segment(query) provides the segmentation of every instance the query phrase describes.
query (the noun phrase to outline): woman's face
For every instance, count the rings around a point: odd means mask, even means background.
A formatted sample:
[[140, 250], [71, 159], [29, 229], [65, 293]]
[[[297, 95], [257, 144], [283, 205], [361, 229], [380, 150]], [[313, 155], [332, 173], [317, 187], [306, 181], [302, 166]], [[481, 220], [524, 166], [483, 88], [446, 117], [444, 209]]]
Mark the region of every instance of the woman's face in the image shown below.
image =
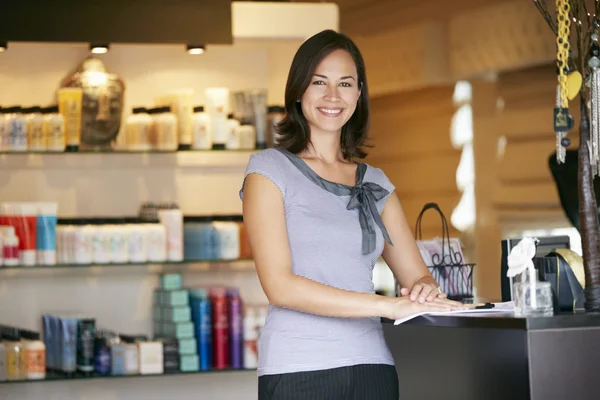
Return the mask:
[[316, 69], [309, 85], [301, 99], [301, 106], [303, 114], [308, 121], [311, 131], [311, 135], [323, 133], [335, 133], [340, 132], [345, 123], [350, 119], [356, 109], [357, 101], [360, 95], [360, 88], [355, 64], [350, 54], [343, 50], [336, 50], [323, 59]]

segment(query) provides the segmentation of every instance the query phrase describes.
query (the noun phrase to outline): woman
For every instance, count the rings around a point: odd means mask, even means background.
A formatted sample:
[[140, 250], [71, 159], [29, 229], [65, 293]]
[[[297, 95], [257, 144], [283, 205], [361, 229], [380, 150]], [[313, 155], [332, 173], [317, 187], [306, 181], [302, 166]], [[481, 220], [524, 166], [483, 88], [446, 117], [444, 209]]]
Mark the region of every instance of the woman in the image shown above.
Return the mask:
[[[447, 300], [424, 265], [392, 184], [381, 170], [355, 161], [364, 157], [363, 144], [366, 138], [369, 118], [369, 103], [364, 62], [355, 44], [344, 35], [328, 30], [309, 38], [298, 50], [291, 65], [285, 93], [286, 117], [278, 127], [281, 136], [277, 148], [265, 150], [251, 156], [241, 192], [244, 219], [259, 278], [270, 303], [268, 318], [260, 339], [259, 360], [259, 399], [312, 400], [358, 399], [397, 400], [399, 396], [397, 377], [393, 359], [384, 341], [380, 317], [395, 319], [422, 311], [442, 311], [462, 308], [461, 304]], [[381, 254], [402, 285], [401, 297], [393, 298], [374, 294], [372, 268]]]

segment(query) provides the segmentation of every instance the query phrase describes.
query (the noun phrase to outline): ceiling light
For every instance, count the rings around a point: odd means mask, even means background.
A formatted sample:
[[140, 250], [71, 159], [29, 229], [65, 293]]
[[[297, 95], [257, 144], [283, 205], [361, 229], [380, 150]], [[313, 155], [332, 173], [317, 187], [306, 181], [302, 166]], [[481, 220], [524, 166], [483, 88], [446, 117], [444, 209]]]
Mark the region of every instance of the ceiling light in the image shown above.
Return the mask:
[[201, 45], [187, 45], [187, 50], [188, 54], [193, 55], [199, 55], [204, 53], [205, 51], [205, 47]]
[[6, 51], [8, 47], [8, 43], [4, 41], [0, 41], [0, 52], [2, 52]]
[[96, 54], [104, 54], [108, 52], [109, 48], [109, 44], [90, 44], [90, 49], [91, 53]]

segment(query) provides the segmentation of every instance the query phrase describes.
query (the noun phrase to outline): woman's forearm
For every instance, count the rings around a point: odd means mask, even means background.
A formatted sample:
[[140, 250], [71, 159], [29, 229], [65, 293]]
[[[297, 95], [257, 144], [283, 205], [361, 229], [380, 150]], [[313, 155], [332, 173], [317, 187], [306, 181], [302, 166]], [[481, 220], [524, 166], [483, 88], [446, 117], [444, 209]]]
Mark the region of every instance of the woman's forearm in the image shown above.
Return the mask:
[[392, 299], [376, 294], [354, 292], [333, 287], [296, 275], [290, 275], [282, 285], [281, 279], [277, 288], [272, 288], [269, 298], [270, 302], [274, 305], [313, 314], [334, 317], [358, 318], [365, 317], [382, 317], [391, 318], [392, 314], [391, 306]]

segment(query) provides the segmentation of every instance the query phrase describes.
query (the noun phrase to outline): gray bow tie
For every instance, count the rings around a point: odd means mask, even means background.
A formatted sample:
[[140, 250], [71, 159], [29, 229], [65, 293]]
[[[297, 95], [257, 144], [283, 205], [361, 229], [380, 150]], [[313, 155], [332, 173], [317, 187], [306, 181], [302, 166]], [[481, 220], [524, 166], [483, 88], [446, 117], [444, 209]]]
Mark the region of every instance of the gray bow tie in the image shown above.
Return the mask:
[[389, 191], [377, 184], [372, 182], [362, 182], [367, 169], [367, 165], [362, 163], [357, 163], [356, 181], [356, 185], [352, 186], [331, 182], [324, 179], [319, 176], [298, 156], [284, 149], [276, 148], [282, 153], [308, 178], [316, 184], [326, 190], [338, 196], [351, 196], [347, 208], [348, 210], [359, 209], [359, 221], [362, 234], [362, 254], [365, 255], [372, 253], [375, 249], [376, 245], [376, 237], [375, 224], [380, 228], [384, 238], [390, 245], [393, 245], [388, 233], [378, 212], [375, 203], [388, 195]]

